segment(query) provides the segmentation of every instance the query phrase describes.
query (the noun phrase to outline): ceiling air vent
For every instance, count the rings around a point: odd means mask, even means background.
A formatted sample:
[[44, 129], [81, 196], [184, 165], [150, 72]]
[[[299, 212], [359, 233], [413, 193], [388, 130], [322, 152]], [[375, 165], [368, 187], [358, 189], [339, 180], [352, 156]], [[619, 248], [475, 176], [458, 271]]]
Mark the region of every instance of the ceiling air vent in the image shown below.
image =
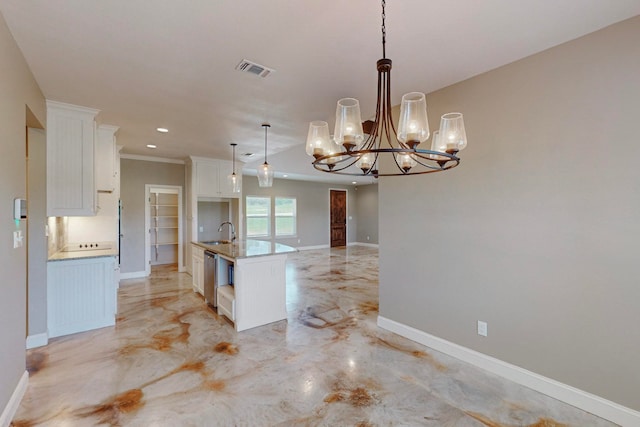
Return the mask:
[[262, 65], [253, 62], [245, 59], [244, 59], [236, 66], [236, 70], [242, 71], [251, 74], [264, 78], [271, 74], [274, 70]]

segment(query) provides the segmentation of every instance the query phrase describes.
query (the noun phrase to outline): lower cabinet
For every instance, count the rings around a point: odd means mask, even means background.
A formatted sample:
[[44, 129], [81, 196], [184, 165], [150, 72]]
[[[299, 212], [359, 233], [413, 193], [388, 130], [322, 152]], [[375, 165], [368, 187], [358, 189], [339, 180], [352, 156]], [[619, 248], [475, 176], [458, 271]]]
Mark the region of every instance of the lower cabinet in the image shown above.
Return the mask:
[[[287, 318], [286, 307], [286, 255], [273, 255], [269, 256], [235, 259], [233, 286], [219, 286], [218, 291], [218, 297], [223, 296], [218, 301], [219, 314], [223, 314], [233, 321], [236, 331], [240, 331], [282, 320]], [[231, 304], [226, 306], [224, 302], [224, 298], [231, 299]]]
[[217, 305], [218, 313], [225, 316], [231, 320], [231, 321], [235, 321], [235, 301], [234, 286], [224, 285], [226, 286], [219, 286], [217, 289]]
[[47, 266], [47, 321], [49, 338], [115, 325], [117, 309], [116, 257], [112, 256], [99, 257], [56, 261], [48, 261]]
[[194, 292], [197, 292], [204, 296], [204, 249], [197, 245], [192, 244], [192, 284]]

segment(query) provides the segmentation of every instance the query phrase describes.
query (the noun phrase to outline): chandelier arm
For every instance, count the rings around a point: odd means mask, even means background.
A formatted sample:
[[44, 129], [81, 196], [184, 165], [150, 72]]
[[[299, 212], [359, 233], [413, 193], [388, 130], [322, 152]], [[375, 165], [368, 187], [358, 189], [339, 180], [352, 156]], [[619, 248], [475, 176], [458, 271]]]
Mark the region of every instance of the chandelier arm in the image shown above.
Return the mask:
[[[388, 114], [390, 124], [394, 137], [399, 144], [400, 145], [399, 141], [397, 139], [397, 132], [395, 128], [395, 125], [392, 119], [392, 115], [391, 94], [391, 74], [390, 69], [387, 75], [387, 107], [389, 112], [389, 116]], [[391, 139], [388, 140], [389, 142], [391, 146]]]

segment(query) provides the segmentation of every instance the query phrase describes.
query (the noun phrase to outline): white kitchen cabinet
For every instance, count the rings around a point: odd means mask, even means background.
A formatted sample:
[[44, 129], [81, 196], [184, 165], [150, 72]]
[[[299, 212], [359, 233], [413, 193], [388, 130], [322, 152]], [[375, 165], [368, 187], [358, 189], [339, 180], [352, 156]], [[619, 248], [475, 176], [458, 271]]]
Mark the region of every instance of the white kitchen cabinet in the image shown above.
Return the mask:
[[[192, 170], [195, 175], [195, 181], [196, 197], [210, 197], [217, 198], [221, 197], [228, 198], [236, 198], [240, 197], [240, 193], [233, 193], [233, 188], [228, 180], [228, 176], [233, 172], [233, 162], [229, 161], [214, 159], [191, 157], [192, 165]], [[241, 171], [236, 171], [236, 174], [241, 178]]]
[[96, 135], [95, 177], [96, 183], [96, 191], [110, 193], [116, 190], [117, 176], [117, 158], [116, 133], [120, 127], [108, 125], [98, 125]]
[[84, 258], [56, 261], [48, 261], [47, 266], [47, 325], [50, 338], [114, 325], [117, 309], [117, 289], [116, 276], [117, 265], [115, 256], [101, 256], [103, 257]]
[[99, 111], [98, 110], [47, 100], [47, 216], [88, 216], [95, 215], [96, 203], [94, 158], [95, 152], [95, 117]]
[[194, 292], [197, 292], [204, 296], [204, 249], [200, 246], [192, 244], [192, 283]]

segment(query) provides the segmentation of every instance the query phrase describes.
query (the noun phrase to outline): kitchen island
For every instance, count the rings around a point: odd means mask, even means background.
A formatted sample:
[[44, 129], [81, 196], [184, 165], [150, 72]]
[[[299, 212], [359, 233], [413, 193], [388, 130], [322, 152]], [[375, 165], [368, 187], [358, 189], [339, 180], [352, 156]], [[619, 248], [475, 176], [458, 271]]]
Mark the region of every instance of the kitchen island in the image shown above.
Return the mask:
[[[192, 242], [192, 266], [194, 291], [207, 295], [205, 288], [212, 286], [217, 298], [207, 302], [217, 307], [218, 314], [223, 315], [233, 322], [236, 331], [241, 331], [281, 320], [286, 319], [286, 277], [285, 272], [287, 253], [296, 252], [295, 248], [282, 244], [256, 240], [244, 240], [233, 243], [227, 242]], [[215, 274], [207, 279], [214, 283], [205, 283], [205, 265], [209, 262], [215, 262]], [[217, 254], [215, 261], [205, 257], [205, 251]]]

